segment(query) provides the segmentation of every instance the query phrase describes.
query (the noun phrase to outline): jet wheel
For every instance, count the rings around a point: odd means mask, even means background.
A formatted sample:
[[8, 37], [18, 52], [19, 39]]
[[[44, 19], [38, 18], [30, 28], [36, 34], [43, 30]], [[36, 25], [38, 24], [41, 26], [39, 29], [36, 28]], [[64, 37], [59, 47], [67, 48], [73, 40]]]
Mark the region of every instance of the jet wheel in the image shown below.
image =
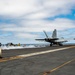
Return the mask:
[[59, 44], [59, 46], [64, 46], [61, 44]]
[[52, 44], [49, 45], [52, 46]]

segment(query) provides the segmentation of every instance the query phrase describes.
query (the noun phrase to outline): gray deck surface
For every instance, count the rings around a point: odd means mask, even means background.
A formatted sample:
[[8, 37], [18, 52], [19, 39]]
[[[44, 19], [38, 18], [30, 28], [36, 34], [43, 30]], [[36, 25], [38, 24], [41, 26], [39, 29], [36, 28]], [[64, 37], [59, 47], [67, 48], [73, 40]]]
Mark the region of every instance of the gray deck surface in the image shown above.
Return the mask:
[[[34, 56], [29, 56], [31, 57], [17, 59], [13, 60], [9, 60], [1, 62], [0, 63], [0, 75], [75, 75], [75, 47], [73, 48], [67, 49], [61, 50], [63, 51], [58, 51], [50, 53], [42, 54]], [[51, 50], [61, 48], [69, 47], [71, 45], [67, 46], [69, 45], [65, 46], [60, 46], [62, 47], [56, 46], [52, 47], [36, 48], [23, 49], [7, 50], [3, 50], [2, 53], [3, 53], [2, 56], [3, 58], [1, 60], [5, 58], [10, 58], [10, 57], [19, 55], [32, 53], [37, 52]], [[54, 71], [50, 73], [50, 71], [53, 71], [51, 70], [55, 70]], [[56, 70], [53, 69], [55, 69], [56, 67]], [[69, 61], [71, 62], [68, 62]]]

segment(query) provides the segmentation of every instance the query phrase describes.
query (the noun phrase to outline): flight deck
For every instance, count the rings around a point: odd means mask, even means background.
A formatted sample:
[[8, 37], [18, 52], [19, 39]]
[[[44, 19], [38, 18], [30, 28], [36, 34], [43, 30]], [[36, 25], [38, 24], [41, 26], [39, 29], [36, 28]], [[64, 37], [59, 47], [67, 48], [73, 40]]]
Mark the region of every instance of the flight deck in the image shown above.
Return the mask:
[[0, 75], [75, 75], [75, 45], [67, 45], [63, 46], [57, 46], [51, 47], [35, 48], [30, 48], [20, 49], [16, 49], [12, 50], [14, 49], [8, 50], [2, 50], [2, 59], [0, 59]]

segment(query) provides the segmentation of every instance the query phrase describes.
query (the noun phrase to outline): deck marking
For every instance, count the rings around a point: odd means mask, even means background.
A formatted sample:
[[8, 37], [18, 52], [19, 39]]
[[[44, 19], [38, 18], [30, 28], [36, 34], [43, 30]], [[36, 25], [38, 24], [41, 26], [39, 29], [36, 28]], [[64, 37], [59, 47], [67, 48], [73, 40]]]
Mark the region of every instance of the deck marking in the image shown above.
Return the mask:
[[69, 47], [68, 47], [56, 49], [44, 51], [32, 53], [21, 55], [11, 57], [7, 58], [4, 58], [0, 59], [0, 62], [5, 62], [6, 61], [13, 60], [17, 59], [24, 58], [32, 56], [44, 54], [54, 52], [63, 50], [71, 48], [74, 48], [75, 46], [71, 46]]
[[46, 72], [45, 71], [43, 75], [47, 75], [59, 69], [72, 62], [75, 61], [75, 59], [71, 59], [73, 60], [70, 60], [57, 67], [49, 71]]

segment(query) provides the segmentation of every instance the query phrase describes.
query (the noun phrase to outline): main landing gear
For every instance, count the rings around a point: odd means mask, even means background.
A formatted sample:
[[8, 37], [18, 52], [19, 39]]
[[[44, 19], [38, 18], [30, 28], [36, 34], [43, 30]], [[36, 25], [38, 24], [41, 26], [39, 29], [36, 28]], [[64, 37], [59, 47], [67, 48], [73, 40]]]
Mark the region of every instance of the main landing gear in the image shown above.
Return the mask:
[[62, 46], [64, 45], [60, 43], [56, 44], [51, 43], [50, 46], [57, 45]]
[[51, 42], [50, 46], [54, 45], [52, 44]]
[[63, 44], [59, 43], [59, 46], [63, 46]]

